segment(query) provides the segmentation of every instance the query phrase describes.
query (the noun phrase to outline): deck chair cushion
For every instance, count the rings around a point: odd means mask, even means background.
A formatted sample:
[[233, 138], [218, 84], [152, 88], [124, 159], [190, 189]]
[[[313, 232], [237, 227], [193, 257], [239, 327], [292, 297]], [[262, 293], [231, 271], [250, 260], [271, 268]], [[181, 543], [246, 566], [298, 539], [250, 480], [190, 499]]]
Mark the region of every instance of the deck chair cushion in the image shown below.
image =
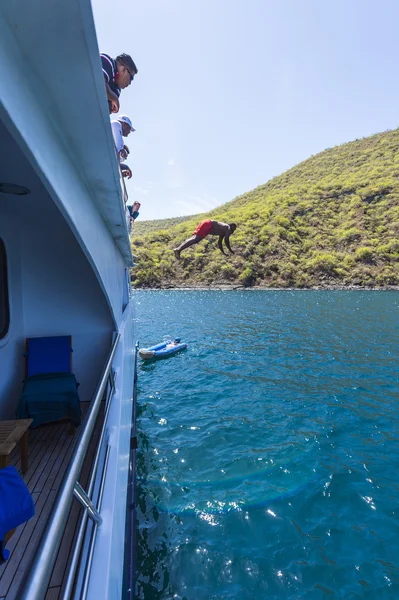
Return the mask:
[[34, 514], [34, 502], [25, 484], [16, 469], [11, 465], [0, 470], [0, 564], [8, 558], [9, 553], [4, 547], [4, 542], [6, 534], [11, 530], [30, 519]]
[[59, 420], [64, 418], [69, 419], [77, 426], [80, 424], [81, 416], [80, 404], [78, 392], [78, 385], [74, 375], [70, 373], [52, 373], [31, 376], [25, 379], [17, 411], [17, 418], [32, 418], [33, 420], [31, 427], [36, 427], [42, 424]]
[[27, 338], [26, 367], [26, 376], [28, 377], [39, 374], [58, 373], [62, 372], [71, 373], [71, 336], [57, 336], [53, 337]]

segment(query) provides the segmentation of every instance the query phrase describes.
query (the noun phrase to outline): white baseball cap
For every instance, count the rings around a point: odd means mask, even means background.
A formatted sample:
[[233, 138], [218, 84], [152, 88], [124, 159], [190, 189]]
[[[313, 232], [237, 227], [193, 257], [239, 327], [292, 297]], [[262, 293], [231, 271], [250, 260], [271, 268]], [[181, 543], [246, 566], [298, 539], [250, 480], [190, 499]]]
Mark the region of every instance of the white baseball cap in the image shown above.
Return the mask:
[[132, 132], [136, 131], [135, 130], [129, 117], [125, 115], [122, 115], [117, 118], [117, 121], [125, 123], [130, 126]]

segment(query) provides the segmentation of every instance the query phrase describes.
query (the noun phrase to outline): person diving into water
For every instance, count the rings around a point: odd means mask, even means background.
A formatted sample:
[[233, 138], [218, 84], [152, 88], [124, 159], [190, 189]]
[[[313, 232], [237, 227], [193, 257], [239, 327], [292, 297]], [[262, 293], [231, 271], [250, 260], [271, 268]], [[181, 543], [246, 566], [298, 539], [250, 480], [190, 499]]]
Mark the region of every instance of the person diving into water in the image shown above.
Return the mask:
[[223, 248], [222, 242], [224, 241], [226, 246], [231, 253], [234, 254], [230, 246], [229, 237], [233, 234], [237, 227], [235, 223], [228, 224], [208, 219], [200, 223], [195, 230], [191, 238], [188, 239], [178, 247], [173, 250], [177, 259], [180, 259], [180, 255], [181, 251], [193, 245], [198, 243], [203, 239], [209, 235], [219, 235], [218, 246], [222, 253], [226, 255]]

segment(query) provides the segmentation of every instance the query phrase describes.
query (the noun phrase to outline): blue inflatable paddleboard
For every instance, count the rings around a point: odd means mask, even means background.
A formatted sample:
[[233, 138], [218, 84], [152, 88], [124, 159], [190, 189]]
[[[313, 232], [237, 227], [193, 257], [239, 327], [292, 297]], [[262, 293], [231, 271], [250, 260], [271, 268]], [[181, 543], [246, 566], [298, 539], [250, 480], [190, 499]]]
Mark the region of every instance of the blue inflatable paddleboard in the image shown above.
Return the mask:
[[174, 340], [167, 340], [149, 348], [145, 348], [139, 349], [139, 355], [142, 360], [151, 360], [155, 359], [166, 358], [175, 354], [182, 350], [187, 349], [187, 344], [181, 342], [179, 337]]

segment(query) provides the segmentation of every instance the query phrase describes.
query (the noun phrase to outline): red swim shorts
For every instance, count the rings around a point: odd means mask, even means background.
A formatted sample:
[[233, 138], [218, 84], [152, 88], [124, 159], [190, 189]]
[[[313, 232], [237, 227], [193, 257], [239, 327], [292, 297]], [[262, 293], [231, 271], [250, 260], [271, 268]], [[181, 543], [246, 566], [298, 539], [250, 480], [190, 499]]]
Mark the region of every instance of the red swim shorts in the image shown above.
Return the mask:
[[197, 235], [202, 238], [206, 237], [207, 235], [211, 233], [212, 229], [212, 220], [208, 219], [203, 221], [197, 226], [197, 227], [193, 233], [193, 235]]

